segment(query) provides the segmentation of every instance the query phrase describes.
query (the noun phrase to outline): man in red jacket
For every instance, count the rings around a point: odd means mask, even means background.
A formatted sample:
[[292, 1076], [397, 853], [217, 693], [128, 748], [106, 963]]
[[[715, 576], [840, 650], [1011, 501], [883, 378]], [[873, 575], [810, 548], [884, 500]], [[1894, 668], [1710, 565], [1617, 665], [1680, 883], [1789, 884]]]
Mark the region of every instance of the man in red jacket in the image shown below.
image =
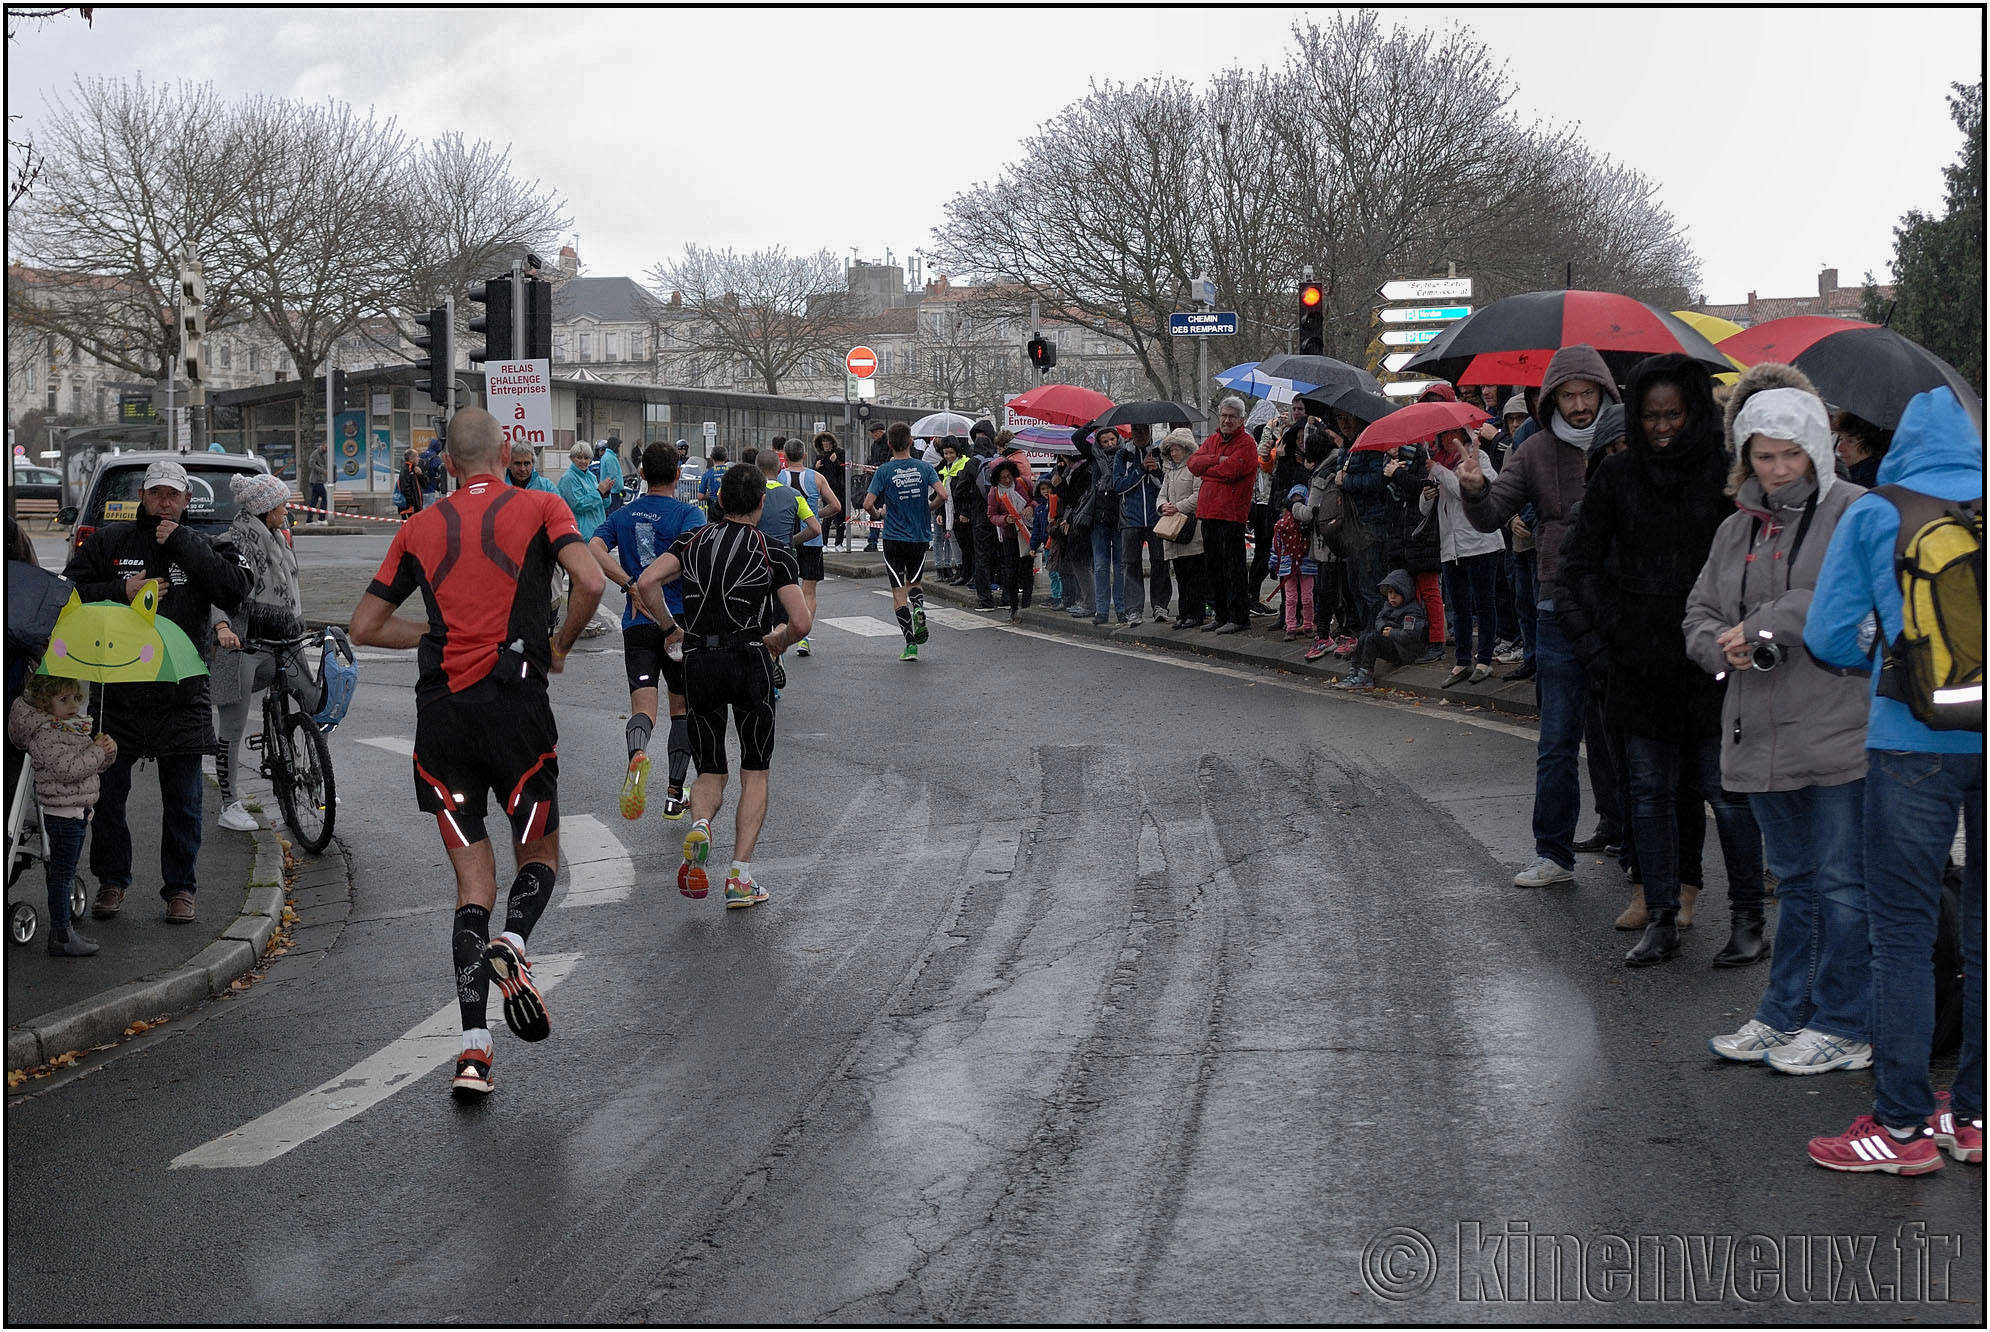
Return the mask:
[[1197, 496], [1197, 513], [1203, 536], [1215, 619], [1206, 629], [1222, 635], [1241, 632], [1248, 626], [1249, 602], [1244, 536], [1259, 461], [1255, 439], [1244, 429], [1245, 407], [1240, 397], [1228, 396], [1218, 405], [1217, 428], [1188, 460], [1187, 469], [1203, 481]]

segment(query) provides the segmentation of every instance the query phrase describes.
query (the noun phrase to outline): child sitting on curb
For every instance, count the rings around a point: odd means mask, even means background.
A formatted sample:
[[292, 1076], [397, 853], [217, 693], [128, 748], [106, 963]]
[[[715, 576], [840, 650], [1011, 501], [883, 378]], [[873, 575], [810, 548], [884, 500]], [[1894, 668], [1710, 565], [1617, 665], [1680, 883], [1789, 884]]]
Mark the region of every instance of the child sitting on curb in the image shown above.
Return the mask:
[[97, 953], [100, 945], [73, 930], [70, 911], [71, 887], [83, 849], [88, 816], [99, 797], [101, 774], [115, 761], [116, 745], [109, 735], [91, 736], [92, 720], [82, 713], [85, 689], [79, 681], [35, 674], [26, 680], [23, 696], [15, 701], [8, 719], [8, 738], [31, 757], [45, 843], [47, 888], [51, 927], [47, 949], [51, 957], [81, 957]]
[[1422, 602], [1418, 599], [1415, 581], [1407, 571], [1394, 570], [1379, 584], [1386, 600], [1372, 627], [1361, 634], [1353, 656], [1354, 668], [1347, 677], [1331, 686], [1339, 690], [1375, 687], [1374, 667], [1380, 659], [1396, 667], [1416, 662], [1423, 656], [1428, 644], [1429, 618]]

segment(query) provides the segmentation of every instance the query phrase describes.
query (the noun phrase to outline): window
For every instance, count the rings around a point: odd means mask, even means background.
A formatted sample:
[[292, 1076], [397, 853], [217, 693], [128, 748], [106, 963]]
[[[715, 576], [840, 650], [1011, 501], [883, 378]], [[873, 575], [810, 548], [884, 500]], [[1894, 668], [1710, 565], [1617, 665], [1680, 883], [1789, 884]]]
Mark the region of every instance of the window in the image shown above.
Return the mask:
[[569, 341], [566, 333], [562, 332], [555, 335], [553, 343], [553, 358], [558, 361], [567, 361], [569, 352]]
[[217, 351], [219, 368], [232, 369], [232, 345], [226, 342], [219, 344]]
[[903, 373], [914, 376], [919, 370], [919, 359], [917, 351], [911, 348], [906, 348], [903, 354]]
[[603, 359], [607, 361], [616, 361], [620, 359], [619, 350], [620, 337], [618, 333], [608, 332], [603, 335]]
[[247, 352], [247, 368], [252, 374], [259, 370], [258, 360], [259, 361], [258, 349], [251, 345]]
[[31, 363], [26, 368], [26, 390], [30, 395], [38, 391], [38, 376], [37, 367]]
[[581, 363], [589, 363], [592, 359], [592, 335], [587, 333], [580, 333], [578, 337], [579, 354], [578, 359]]
[[71, 381], [71, 414], [81, 415], [82, 411], [82, 387], [80, 382]]
[[631, 361], [641, 361], [644, 357], [644, 335], [640, 332], [631, 332], [629, 336], [629, 347], [628, 356]]

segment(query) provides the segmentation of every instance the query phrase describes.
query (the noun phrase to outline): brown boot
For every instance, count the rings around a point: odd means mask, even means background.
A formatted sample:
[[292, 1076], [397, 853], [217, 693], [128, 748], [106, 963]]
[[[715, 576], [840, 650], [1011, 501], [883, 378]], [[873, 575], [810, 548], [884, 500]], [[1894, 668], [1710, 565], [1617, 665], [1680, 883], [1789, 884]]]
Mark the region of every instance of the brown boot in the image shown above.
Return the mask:
[[1677, 926], [1682, 929], [1691, 927], [1693, 920], [1694, 907], [1701, 888], [1697, 885], [1681, 884], [1679, 889], [1680, 905], [1677, 916]]
[[1642, 883], [1633, 884], [1633, 893], [1630, 903], [1615, 921], [1615, 928], [1619, 930], [1643, 930], [1648, 921], [1648, 916]]

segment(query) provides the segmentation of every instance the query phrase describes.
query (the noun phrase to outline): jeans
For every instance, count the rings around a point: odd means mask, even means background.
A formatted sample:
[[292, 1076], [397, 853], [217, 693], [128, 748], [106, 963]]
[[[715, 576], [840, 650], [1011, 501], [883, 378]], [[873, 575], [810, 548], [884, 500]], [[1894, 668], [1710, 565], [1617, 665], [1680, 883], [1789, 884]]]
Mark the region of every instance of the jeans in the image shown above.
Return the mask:
[[71, 888], [83, 851], [87, 822], [84, 818], [52, 817], [44, 815], [42, 821], [46, 855], [47, 896], [52, 938], [64, 938], [71, 919]]
[[1246, 566], [1244, 548], [1244, 523], [1203, 518], [1201, 522], [1205, 548], [1205, 573], [1214, 615], [1218, 622], [1249, 626], [1249, 598], [1246, 585]]
[[326, 487], [323, 482], [313, 482], [310, 487], [310, 497], [308, 502], [311, 507], [327, 511], [306, 516], [321, 522], [330, 522], [329, 511], [331, 507]]
[[1204, 620], [1206, 611], [1205, 574], [1206, 563], [1204, 554], [1174, 558], [1173, 574], [1177, 587], [1175, 610], [1177, 622]]
[[1125, 558], [1120, 538], [1120, 529], [1101, 524], [1093, 526], [1091, 537], [1093, 605], [1095, 618], [1105, 618], [1110, 603], [1111, 612], [1122, 618], [1126, 615]]
[[1767, 864], [1779, 876], [1776, 937], [1767, 989], [1755, 1017], [1782, 1032], [1811, 1028], [1853, 1041], [1871, 1042], [1872, 975], [1863, 835], [1865, 783], [1862, 779], [1836, 786], [1751, 794], [1747, 798], [1763, 835]]
[[1319, 563], [1313, 591], [1316, 632], [1320, 638], [1331, 637], [1337, 620], [1344, 626], [1340, 632], [1350, 632], [1348, 626], [1352, 613], [1345, 609], [1342, 598], [1345, 564], [1341, 560], [1324, 560]]
[[1700, 800], [1712, 807], [1727, 872], [1730, 907], [1733, 912], [1762, 911], [1765, 898], [1761, 834], [1745, 798], [1726, 792], [1720, 785], [1720, 736], [1713, 735], [1672, 742], [1627, 733], [1624, 737], [1630, 783], [1629, 796], [1646, 905], [1651, 909], [1676, 910], [1679, 904], [1678, 812], [1682, 784], [1691, 791], [1689, 808], [1696, 810]]
[[997, 553], [996, 530], [991, 520], [972, 523], [973, 557], [973, 581], [978, 605], [984, 607], [993, 606], [992, 593], [993, 581], [997, 574]]
[[1575, 866], [1573, 845], [1581, 800], [1578, 759], [1586, 719], [1590, 680], [1560, 631], [1551, 607], [1537, 607], [1536, 643], [1540, 716], [1533, 826], [1537, 855], [1569, 870]]
[[1523, 664], [1528, 667], [1537, 667], [1537, 615], [1533, 609], [1536, 603], [1537, 551], [1530, 550], [1513, 552], [1513, 595], [1519, 611], [1520, 632], [1523, 645]]
[[1084, 602], [1092, 587], [1091, 528], [1082, 528], [1069, 535], [1062, 543], [1063, 548], [1065, 600], [1067, 610], [1086, 610]]
[[1496, 576], [1495, 602], [1496, 632], [1499, 640], [1509, 642], [1517, 641], [1521, 631], [1516, 609], [1514, 573], [1515, 554], [1508, 548], [1500, 552]]
[[1139, 580], [1143, 548], [1148, 562], [1147, 612], [1158, 612], [1168, 605], [1172, 591], [1168, 566], [1167, 542], [1150, 527], [1121, 529], [1123, 560], [1128, 586], [1130, 609], [1137, 614], [1143, 612]]
[[[196, 866], [203, 835], [203, 781], [199, 754], [176, 754], [155, 757], [162, 804], [162, 823], [160, 835], [161, 898], [170, 897], [174, 892], [197, 892]], [[102, 774], [90, 845], [90, 871], [101, 882], [128, 889], [133, 882], [132, 839], [125, 815], [135, 757], [122, 750], [110, 768]]]
[[1957, 1118], [1978, 1118], [1984, 1113], [1984, 755], [1868, 750], [1864, 826], [1878, 834], [1866, 846], [1867, 892], [1872, 963], [1872, 1019], [1875, 1084], [1874, 1118], [1890, 1127], [1918, 1127], [1934, 1109], [1929, 1067], [1934, 1010], [1934, 984], [1930, 959], [1937, 930], [1942, 873], [1960, 813], [1964, 821], [1966, 849], [1961, 898], [1961, 940], [1964, 969], [1963, 1044], [1951, 1096]]
[[1450, 584], [1445, 599], [1454, 604], [1456, 612], [1456, 663], [1461, 666], [1472, 664], [1474, 649], [1473, 624], [1477, 626], [1476, 660], [1480, 664], [1492, 664], [1497, 614], [1495, 607], [1501, 552], [1490, 552], [1463, 558], [1445, 566]]
[[[1270, 503], [1254, 503], [1248, 511], [1253, 545], [1247, 580], [1247, 605], [1260, 603], [1263, 583], [1269, 571], [1272, 533], [1278, 512]], [[1247, 619], [1239, 618], [1233, 623], [1248, 624]]]
[[[1587, 769], [1590, 777], [1592, 801], [1596, 810], [1599, 832], [1622, 834], [1631, 824], [1625, 805], [1629, 785], [1625, 757], [1623, 733], [1607, 727], [1601, 695], [1592, 689], [1585, 720], [1584, 739]], [[1619, 843], [1625, 846], [1625, 863], [1630, 864], [1628, 843]]]

